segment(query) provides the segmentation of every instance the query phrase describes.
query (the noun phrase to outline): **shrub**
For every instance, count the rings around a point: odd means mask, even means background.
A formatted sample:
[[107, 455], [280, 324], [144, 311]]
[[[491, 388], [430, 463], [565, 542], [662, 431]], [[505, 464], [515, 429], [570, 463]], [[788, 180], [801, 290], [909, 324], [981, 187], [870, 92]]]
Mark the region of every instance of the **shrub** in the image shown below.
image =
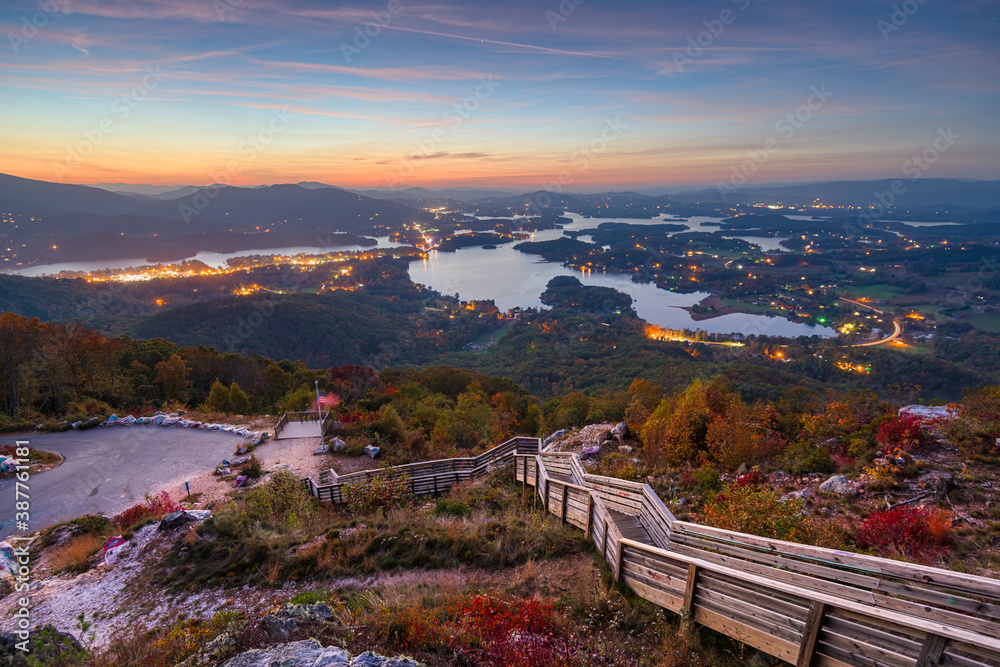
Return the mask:
[[855, 536], [856, 543], [859, 547], [870, 549], [880, 556], [887, 557], [900, 555], [925, 562], [930, 560], [946, 549], [950, 542], [952, 517], [950, 512], [939, 510], [932, 511], [922, 508], [906, 508], [898, 507], [890, 510], [881, 510], [870, 515], [857, 529]]
[[255, 456], [251, 455], [251, 459], [240, 468], [240, 472], [249, 478], [254, 479], [261, 477], [264, 472], [259, 460]]
[[472, 513], [472, 508], [468, 505], [460, 501], [444, 499], [438, 500], [434, 510], [434, 515], [438, 516], [447, 515], [461, 518], [467, 516]]
[[267, 482], [248, 491], [244, 497], [244, 512], [248, 518], [276, 528], [296, 528], [302, 520], [312, 514], [316, 507], [316, 501], [306, 490], [299, 479], [287, 471], [282, 471], [272, 475]]
[[227, 389], [217, 378], [210, 388], [208, 396], [203, 407], [207, 411], [222, 413], [229, 413], [231, 408], [230, 401], [230, 389]]
[[491, 667], [542, 667], [581, 664], [580, 659], [570, 642], [566, 640], [567, 624], [550, 603], [534, 598], [508, 598], [487, 594], [457, 598], [449, 605], [448, 612], [456, 631], [448, 638], [451, 648], [458, 655], [469, 654], [480, 664]]
[[597, 474], [609, 477], [613, 477], [635, 482], [639, 477], [639, 473], [633, 460], [629, 455], [615, 452], [604, 456], [600, 461], [597, 468]]
[[379, 476], [367, 482], [355, 483], [348, 483], [343, 486], [343, 492], [346, 502], [362, 512], [369, 512], [379, 508], [387, 509], [410, 502], [412, 498], [410, 491], [410, 475], [399, 475], [397, 476]]
[[691, 481], [698, 490], [704, 492], [717, 492], [722, 489], [722, 484], [719, 472], [712, 466], [706, 464], [691, 473]]
[[77, 574], [87, 571], [89, 567], [89, 559], [105, 544], [105, 539], [99, 535], [91, 533], [86, 533], [69, 538], [63, 545], [57, 548], [49, 558], [49, 564], [53, 571]]
[[228, 402], [228, 406], [231, 411], [236, 414], [243, 415], [247, 414], [250, 410], [250, 402], [246, 393], [241, 389], [237, 383], [233, 382], [229, 389]]
[[113, 522], [118, 529], [123, 531], [132, 529], [140, 523], [153, 519], [157, 519], [182, 508], [172, 501], [168, 493], [164, 491], [151, 498], [147, 496], [146, 501], [131, 507], [114, 517]]
[[86, 533], [102, 535], [108, 534], [112, 527], [112, 522], [107, 518], [103, 516], [91, 515], [85, 515], [69, 522], [76, 526], [81, 532]]
[[699, 519], [710, 526], [777, 539], [792, 541], [808, 542], [812, 535], [812, 528], [800, 511], [803, 504], [801, 500], [781, 501], [779, 492], [768, 486], [744, 485], [731, 484], [707, 503]]
[[874, 491], [881, 492], [894, 490], [900, 488], [901, 484], [899, 478], [903, 472], [902, 468], [897, 464], [895, 456], [891, 456], [886, 459], [865, 468], [863, 472], [872, 478], [866, 486], [869, 491]]
[[802, 441], [791, 445], [787, 450], [785, 456], [785, 466], [788, 471], [794, 474], [822, 473], [826, 474], [834, 471], [833, 461], [830, 452], [825, 447]]
[[768, 481], [766, 475], [762, 472], [758, 466], [754, 466], [751, 470], [744, 474], [737, 477], [735, 483], [737, 487], [750, 486], [759, 486], [764, 484]]
[[17, 665], [27, 665], [27, 667], [74, 667], [88, 664], [88, 656], [81, 646], [70, 636], [59, 632], [54, 626], [46, 625], [33, 631], [28, 642], [26, 661], [20, 663], [17, 658], [8, 658], [8, 664]]
[[878, 431], [878, 442], [889, 451], [895, 450], [910, 451], [926, 443], [928, 439], [922, 427], [921, 418], [909, 415], [894, 416], [880, 424]]

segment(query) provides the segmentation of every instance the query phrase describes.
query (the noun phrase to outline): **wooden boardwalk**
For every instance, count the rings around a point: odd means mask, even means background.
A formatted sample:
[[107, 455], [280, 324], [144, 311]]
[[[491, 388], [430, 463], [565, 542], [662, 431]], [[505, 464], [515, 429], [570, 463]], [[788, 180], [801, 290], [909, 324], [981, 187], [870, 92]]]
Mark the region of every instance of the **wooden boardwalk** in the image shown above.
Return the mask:
[[311, 438], [322, 437], [335, 420], [330, 413], [320, 413], [313, 411], [311, 412], [295, 412], [283, 414], [274, 428], [274, 439]]
[[321, 423], [317, 421], [309, 421], [307, 422], [291, 422], [287, 423], [280, 433], [280, 440], [298, 438], [317, 438], [322, 436], [321, 427]]
[[647, 484], [588, 474], [575, 453], [540, 453], [538, 439], [516, 438], [476, 457], [426, 462], [338, 477], [333, 470], [321, 474], [320, 483], [306, 479], [307, 488], [322, 501], [343, 502], [343, 483], [361, 483], [379, 476], [408, 475], [413, 494], [443, 493], [455, 483], [476, 477], [499, 465], [512, 465], [515, 481], [534, 492], [547, 513], [579, 528], [612, 569], [616, 580], [625, 582], [641, 597], [797, 667], [1000, 667], [1000, 580], [847, 552], [764, 538], [677, 520]]
[[650, 546], [656, 546], [649, 534], [641, 522], [638, 516], [627, 514], [614, 510], [609, 510], [609, 514], [614, 525], [622, 535], [623, 538], [635, 541]]

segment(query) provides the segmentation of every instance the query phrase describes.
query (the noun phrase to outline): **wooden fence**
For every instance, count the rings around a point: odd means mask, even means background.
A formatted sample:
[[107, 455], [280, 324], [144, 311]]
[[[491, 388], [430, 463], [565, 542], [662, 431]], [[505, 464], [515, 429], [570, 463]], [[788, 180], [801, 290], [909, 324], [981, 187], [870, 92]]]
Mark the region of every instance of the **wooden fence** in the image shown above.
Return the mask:
[[514, 477], [523, 485], [532, 486], [547, 511], [580, 528], [609, 563], [617, 579], [625, 582], [640, 596], [789, 663], [801, 666], [837, 667], [847, 665], [907, 667], [924, 666], [986, 667], [1000, 665], [1000, 584], [998, 580], [863, 555], [762, 538], [676, 520], [648, 485], [587, 474], [575, 453], [515, 454]]
[[279, 421], [275, 426], [274, 431], [274, 439], [278, 441], [280, 434], [285, 427], [288, 423], [288, 414], [286, 413], [282, 415]]
[[516, 437], [476, 457], [448, 459], [338, 476], [333, 470], [323, 471], [318, 484], [310, 478], [304, 481], [311, 493], [323, 501], [343, 502], [342, 485], [407, 474], [414, 494], [440, 493], [495, 466], [512, 462], [515, 481], [532, 488], [546, 511], [579, 528], [609, 564], [617, 580], [624, 581], [641, 597], [798, 667], [932, 667], [1000, 667], [1000, 580], [857, 554], [759, 537], [677, 520], [648, 485], [588, 474], [576, 454], [539, 452], [538, 439]]
[[475, 457], [445, 459], [352, 473], [338, 476], [332, 469], [321, 472], [319, 483], [307, 478], [306, 485], [311, 493], [322, 501], [344, 503], [343, 489], [345, 484], [362, 484], [377, 478], [409, 476], [409, 488], [414, 495], [436, 494], [446, 492], [454, 485], [485, 474], [491, 467], [509, 464], [514, 453], [537, 453], [540, 441], [536, 438], [515, 437]]

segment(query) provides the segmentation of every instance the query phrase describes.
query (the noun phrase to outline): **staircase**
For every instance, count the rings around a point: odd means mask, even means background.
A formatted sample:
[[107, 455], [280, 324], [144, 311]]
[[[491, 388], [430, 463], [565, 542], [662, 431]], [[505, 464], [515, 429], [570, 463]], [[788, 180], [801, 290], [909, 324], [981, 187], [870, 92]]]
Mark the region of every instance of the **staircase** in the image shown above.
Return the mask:
[[547, 512], [580, 529], [611, 567], [616, 580], [626, 583], [641, 597], [796, 666], [1000, 667], [1000, 580], [841, 551], [769, 539], [676, 520], [649, 485], [588, 474], [576, 454], [538, 452], [538, 439], [517, 437], [477, 457], [427, 462], [338, 477], [331, 469], [321, 476], [320, 485], [307, 478], [306, 487], [322, 501], [343, 502], [341, 491], [344, 482], [360, 483], [378, 476], [410, 475], [411, 490], [417, 495], [444, 492], [455, 483], [480, 475], [494, 466], [512, 464], [514, 480], [532, 491]]

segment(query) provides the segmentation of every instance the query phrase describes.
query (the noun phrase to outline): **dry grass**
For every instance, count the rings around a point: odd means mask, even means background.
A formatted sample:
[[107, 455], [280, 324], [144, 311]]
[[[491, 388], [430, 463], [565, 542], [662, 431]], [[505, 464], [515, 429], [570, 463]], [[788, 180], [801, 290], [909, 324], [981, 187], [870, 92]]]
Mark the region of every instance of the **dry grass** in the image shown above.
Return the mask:
[[68, 539], [64, 544], [57, 547], [49, 557], [48, 563], [54, 572], [59, 572], [63, 571], [75, 573], [81, 573], [89, 569], [89, 559], [104, 545], [105, 539], [99, 535], [91, 534], [82, 534]]

